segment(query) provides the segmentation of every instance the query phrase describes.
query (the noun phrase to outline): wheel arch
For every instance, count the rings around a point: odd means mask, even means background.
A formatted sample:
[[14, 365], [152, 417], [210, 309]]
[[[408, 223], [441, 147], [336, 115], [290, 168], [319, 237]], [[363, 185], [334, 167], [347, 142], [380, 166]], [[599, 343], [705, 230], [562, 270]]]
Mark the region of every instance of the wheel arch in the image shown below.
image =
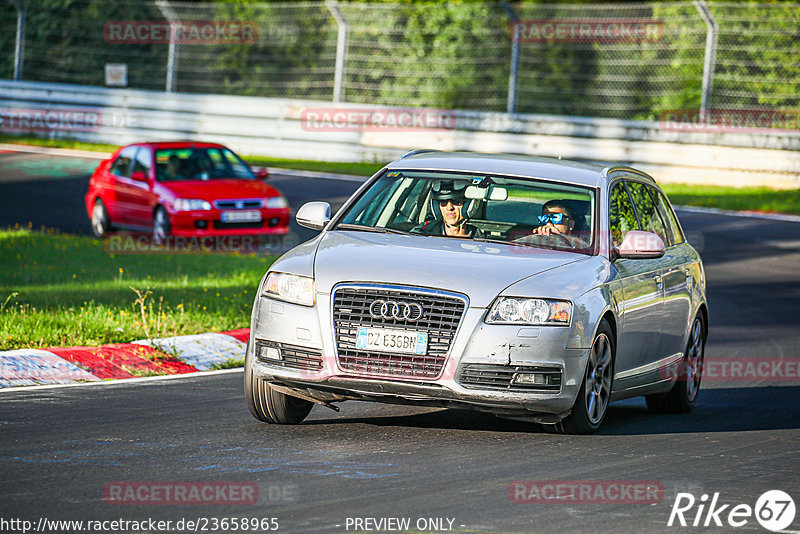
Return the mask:
[[706, 338], [708, 337], [709, 327], [709, 317], [708, 313], [707, 304], [704, 302], [698, 306], [698, 310], [695, 314], [695, 317], [699, 316], [702, 317], [703, 322], [704, 336]]
[[611, 309], [609, 308], [601, 315], [599, 320], [595, 329], [595, 333], [601, 322], [605, 319], [608, 323], [610, 327], [612, 332], [615, 352], [618, 344], [618, 329], [616, 317]]

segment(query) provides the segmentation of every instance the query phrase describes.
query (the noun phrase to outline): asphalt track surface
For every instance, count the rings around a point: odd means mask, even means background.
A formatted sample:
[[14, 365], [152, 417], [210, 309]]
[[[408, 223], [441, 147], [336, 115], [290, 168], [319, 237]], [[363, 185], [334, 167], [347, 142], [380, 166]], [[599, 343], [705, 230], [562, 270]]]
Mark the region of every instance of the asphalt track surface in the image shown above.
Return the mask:
[[[769, 377], [705, 382], [694, 411], [687, 415], [653, 416], [639, 399], [612, 404], [604, 427], [592, 436], [560, 436], [543, 433], [537, 426], [468, 412], [351, 402], [343, 404], [340, 414], [317, 406], [303, 425], [288, 427], [261, 424], [251, 417], [244, 403], [241, 370], [229, 373], [176, 379], [1, 392], [0, 403], [0, 519], [51, 520], [171, 520], [207, 518], [278, 518], [279, 532], [355, 532], [353, 518], [410, 518], [411, 530], [441, 532], [418, 519], [439, 518], [455, 532], [692, 532], [706, 528], [666, 526], [677, 492], [689, 492], [697, 498], [719, 492], [718, 503], [731, 505], [719, 516], [724, 523], [733, 504], [753, 505], [764, 491], [780, 488], [800, 503], [800, 381]], [[703, 254], [708, 278], [711, 330], [705, 354], [708, 361], [755, 358], [786, 362], [800, 359], [800, 223], [681, 211], [680, 220]], [[0, 154], [0, 196], [5, 200], [0, 225], [31, 222], [71, 232], [89, 232], [81, 201], [89, 175], [83, 170], [64, 170], [65, 176], [34, 175], [7, 165], [7, 154]], [[125, 481], [255, 483], [258, 489], [258, 503], [245, 505], [116, 505], [103, 501], [106, 485]], [[516, 503], [508, 496], [511, 483], [518, 481], [656, 481], [665, 491], [659, 503]], [[343, 202], [357, 183], [275, 176], [271, 181], [287, 195], [293, 207], [313, 198]], [[743, 528], [716, 528], [711, 531], [766, 532], [752, 516]], [[55, 160], [60, 159], [27, 155], [30, 161]], [[800, 532], [799, 517], [787, 529]], [[685, 514], [691, 525], [698, 506]]]

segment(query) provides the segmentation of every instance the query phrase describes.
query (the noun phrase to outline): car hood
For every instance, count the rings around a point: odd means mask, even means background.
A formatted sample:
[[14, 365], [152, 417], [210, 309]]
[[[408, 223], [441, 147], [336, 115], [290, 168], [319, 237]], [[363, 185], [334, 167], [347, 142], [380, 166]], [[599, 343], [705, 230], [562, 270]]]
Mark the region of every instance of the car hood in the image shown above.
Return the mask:
[[314, 275], [317, 292], [330, 293], [335, 285], [342, 282], [362, 282], [420, 286], [449, 290], [468, 295], [472, 307], [486, 307], [508, 286], [528, 277], [560, 266], [587, 259], [588, 256], [566, 252], [455, 239], [420, 236], [372, 233], [355, 231], [333, 231], [324, 233], [319, 242], [314, 263]]
[[220, 199], [260, 198], [274, 196], [279, 194], [275, 188], [261, 181], [253, 180], [235, 180], [215, 180], [203, 181], [199, 180], [167, 182], [163, 182], [159, 184], [163, 190], [168, 192], [175, 198], [183, 198], [200, 199], [208, 201]]

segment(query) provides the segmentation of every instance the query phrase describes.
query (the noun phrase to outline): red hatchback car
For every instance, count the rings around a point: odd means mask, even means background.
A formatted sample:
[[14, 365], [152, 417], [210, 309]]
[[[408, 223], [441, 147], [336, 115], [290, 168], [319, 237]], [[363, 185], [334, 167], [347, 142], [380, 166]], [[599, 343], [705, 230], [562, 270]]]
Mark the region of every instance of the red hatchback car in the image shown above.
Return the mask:
[[256, 173], [231, 150], [220, 144], [189, 142], [162, 142], [158, 143], [139, 143], [121, 147], [108, 159], [103, 161], [93, 173], [85, 199], [94, 234], [101, 237], [114, 228], [127, 228], [152, 231], [155, 241], [161, 241], [168, 235], [191, 237], [240, 235], [287, 234], [290, 210], [285, 198], [277, 189], [263, 182], [269, 176], [265, 170]]

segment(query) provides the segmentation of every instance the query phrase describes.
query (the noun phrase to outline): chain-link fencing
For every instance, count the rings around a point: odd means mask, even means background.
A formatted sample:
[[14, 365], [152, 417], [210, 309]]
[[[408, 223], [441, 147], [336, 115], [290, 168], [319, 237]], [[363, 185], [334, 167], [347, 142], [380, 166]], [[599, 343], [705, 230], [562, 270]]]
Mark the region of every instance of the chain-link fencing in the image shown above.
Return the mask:
[[647, 2], [598, 4], [480, 3], [439, 4], [433, 3], [194, 3], [165, 1], [9, 0], [0, 15], [0, 78], [103, 86], [111, 84], [133, 88], [191, 93], [295, 98], [402, 106], [635, 119], [658, 119], [667, 110], [730, 109], [797, 109], [800, 91], [800, 3]]

